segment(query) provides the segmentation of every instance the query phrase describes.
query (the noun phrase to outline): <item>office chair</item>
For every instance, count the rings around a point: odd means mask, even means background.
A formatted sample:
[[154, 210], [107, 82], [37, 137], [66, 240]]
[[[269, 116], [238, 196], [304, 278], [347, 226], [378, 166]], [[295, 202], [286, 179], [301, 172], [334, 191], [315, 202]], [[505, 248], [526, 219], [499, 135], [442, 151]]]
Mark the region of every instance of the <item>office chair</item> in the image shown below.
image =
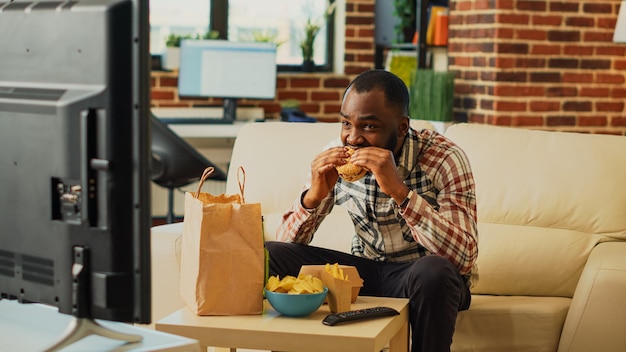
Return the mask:
[[220, 169], [208, 160], [190, 145], [169, 128], [166, 124], [159, 120], [156, 116], [152, 115], [152, 162], [151, 177], [152, 181], [159, 185], [168, 189], [168, 210], [166, 220], [167, 224], [175, 222], [174, 205], [174, 190], [187, 185], [200, 179], [204, 170], [210, 166], [214, 167], [214, 171], [209, 178], [215, 180], [226, 181], [226, 173]]

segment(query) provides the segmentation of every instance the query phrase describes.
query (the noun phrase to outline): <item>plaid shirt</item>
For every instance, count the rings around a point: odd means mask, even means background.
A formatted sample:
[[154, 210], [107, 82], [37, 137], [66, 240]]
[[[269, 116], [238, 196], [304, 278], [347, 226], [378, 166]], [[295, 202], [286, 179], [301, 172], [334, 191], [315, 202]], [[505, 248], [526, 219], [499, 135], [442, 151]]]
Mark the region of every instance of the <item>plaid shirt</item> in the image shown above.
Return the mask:
[[[300, 201], [310, 184], [305, 185], [305, 190], [283, 217], [277, 232], [278, 240], [308, 244], [322, 221], [335, 204], [347, 209], [355, 226], [355, 234], [352, 241], [352, 254], [380, 261], [405, 262], [427, 255], [440, 255], [451, 261], [463, 275], [472, 276], [476, 275], [475, 261], [477, 254], [476, 200], [473, 176], [465, 153], [455, 144], [433, 130], [416, 131], [409, 128], [397, 165], [398, 171], [405, 184], [413, 191], [413, 195], [404, 209], [400, 209], [392, 198], [380, 191], [374, 176], [370, 173], [357, 182], [347, 182], [340, 178], [331, 194], [315, 209], [305, 209]], [[327, 147], [341, 145], [341, 140], [337, 139]]]

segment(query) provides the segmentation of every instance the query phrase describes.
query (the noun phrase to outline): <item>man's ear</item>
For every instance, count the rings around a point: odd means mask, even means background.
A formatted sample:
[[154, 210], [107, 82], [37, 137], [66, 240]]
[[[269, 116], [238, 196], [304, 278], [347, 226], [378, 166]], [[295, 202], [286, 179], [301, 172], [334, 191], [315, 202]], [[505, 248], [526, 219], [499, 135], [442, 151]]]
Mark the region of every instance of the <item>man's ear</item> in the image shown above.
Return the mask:
[[410, 125], [410, 120], [409, 116], [404, 115], [406, 116], [401, 117], [400, 122], [398, 126], [398, 137], [404, 137], [408, 132]]

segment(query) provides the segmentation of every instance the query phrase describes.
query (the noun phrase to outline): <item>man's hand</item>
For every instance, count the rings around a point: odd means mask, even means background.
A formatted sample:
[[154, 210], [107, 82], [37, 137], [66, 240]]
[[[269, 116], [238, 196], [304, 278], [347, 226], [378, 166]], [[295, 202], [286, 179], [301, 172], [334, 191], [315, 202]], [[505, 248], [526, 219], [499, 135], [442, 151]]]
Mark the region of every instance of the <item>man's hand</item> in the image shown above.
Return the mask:
[[309, 209], [316, 208], [334, 187], [339, 177], [335, 167], [344, 164], [349, 156], [343, 147], [333, 147], [317, 155], [311, 164], [311, 187], [302, 199], [302, 205]]
[[370, 170], [375, 176], [377, 182], [382, 192], [390, 196], [399, 204], [402, 202], [407, 195], [409, 190], [398, 174], [394, 156], [391, 150], [371, 146], [357, 149], [351, 158], [351, 162], [356, 165], [364, 167]]

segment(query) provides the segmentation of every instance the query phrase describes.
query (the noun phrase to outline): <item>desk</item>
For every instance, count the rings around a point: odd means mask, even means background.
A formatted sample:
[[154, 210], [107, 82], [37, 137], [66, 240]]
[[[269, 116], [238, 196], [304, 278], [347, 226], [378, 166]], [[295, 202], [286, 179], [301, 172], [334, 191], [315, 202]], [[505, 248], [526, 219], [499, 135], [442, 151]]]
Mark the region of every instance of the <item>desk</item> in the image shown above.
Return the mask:
[[[73, 317], [60, 313], [53, 307], [36, 304], [21, 304], [15, 301], [0, 300], [0, 329], [2, 337], [0, 341], [0, 351], [18, 351], [22, 352], [37, 351], [42, 351], [53, 345], [60, 340]], [[109, 329], [123, 333], [140, 335], [144, 338], [140, 342], [127, 344], [122, 341], [106, 338], [94, 335], [86, 337], [63, 349], [62, 352], [111, 351], [149, 351], [200, 352], [200, 347], [197, 341], [187, 338], [173, 335], [124, 323], [96, 320], [99, 324]]]
[[[187, 139], [205, 139], [224, 138], [235, 139], [240, 128], [244, 125], [255, 120], [264, 118], [264, 112], [263, 108], [255, 107], [237, 107], [237, 120], [232, 124], [178, 124], [172, 123], [167, 125], [181, 137]], [[199, 107], [195, 108], [152, 108], [151, 111], [157, 118], [166, 118], [173, 121], [177, 118], [199, 118], [220, 119], [223, 112], [221, 107]]]
[[204, 348], [209, 346], [230, 347], [231, 351], [237, 348], [257, 349], [280, 351], [315, 352], [323, 351], [328, 352], [362, 351], [379, 352], [388, 344], [390, 352], [407, 352], [409, 347], [408, 299], [359, 296], [356, 302], [352, 304], [352, 310], [375, 306], [388, 306], [396, 309], [401, 313], [397, 316], [364, 321], [353, 322], [345, 325], [325, 326], [321, 321], [329, 312], [328, 305], [323, 305], [318, 311], [307, 317], [293, 318], [283, 316], [278, 313], [265, 301], [265, 313], [261, 315], [223, 316], [198, 316], [189, 309], [185, 307], [157, 322], [155, 326], [157, 330], [197, 339]]

